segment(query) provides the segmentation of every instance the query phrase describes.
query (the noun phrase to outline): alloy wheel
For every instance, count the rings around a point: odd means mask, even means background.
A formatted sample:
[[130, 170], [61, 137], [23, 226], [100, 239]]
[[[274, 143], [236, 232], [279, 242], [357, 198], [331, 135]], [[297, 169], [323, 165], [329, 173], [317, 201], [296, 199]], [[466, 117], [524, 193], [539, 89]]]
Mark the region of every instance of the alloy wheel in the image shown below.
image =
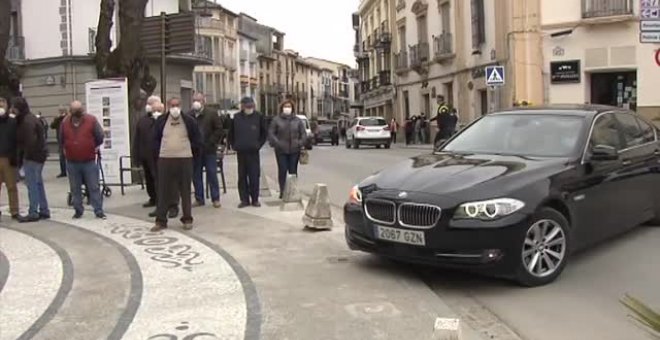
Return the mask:
[[541, 278], [549, 276], [556, 272], [562, 264], [566, 256], [567, 249], [567, 244], [566, 235], [563, 228], [558, 222], [548, 219], [544, 219], [535, 222], [527, 231], [522, 249], [522, 257], [523, 265], [529, 274]]

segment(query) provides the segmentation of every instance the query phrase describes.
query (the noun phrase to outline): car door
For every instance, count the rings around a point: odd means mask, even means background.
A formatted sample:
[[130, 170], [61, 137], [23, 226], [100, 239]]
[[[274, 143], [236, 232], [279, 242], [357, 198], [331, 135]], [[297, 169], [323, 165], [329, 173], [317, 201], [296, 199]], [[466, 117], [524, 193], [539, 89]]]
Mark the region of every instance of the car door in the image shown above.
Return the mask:
[[624, 211], [617, 197], [617, 192], [623, 190], [622, 163], [621, 159], [613, 160], [601, 160], [597, 161], [591, 159], [591, 151], [595, 146], [602, 145], [611, 147], [620, 150], [624, 150], [623, 138], [617, 121], [613, 113], [604, 113], [597, 116], [593, 121], [589, 138], [586, 145], [581, 168], [575, 182], [567, 187], [571, 195], [569, 199], [574, 211], [573, 231], [577, 247], [588, 246], [610, 236], [621, 224], [623, 220], [621, 215]]
[[354, 138], [355, 134], [355, 130], [359, 120], [355, 119], [351, 122], [351, 124], [348, 130], [347, 131], [347, 139], [352, 141]]
[[618, 196], [624, 200], [625, 214], [626, 218], [622, 226], [623, 230], [636, 226], [653, 218], [655, 214], [655, 193], [658, 189], [656, 180], [657, 174], [653, 172], [658, 163], [653, 164], [659, 151], [654, 129], [646, 123], [631, 113], [625, 112], [617, 112], [615, 116], [620, 125], [625, 144], [625, 148], [620, 153], [623, 168], [622, 172], [625, 184]]

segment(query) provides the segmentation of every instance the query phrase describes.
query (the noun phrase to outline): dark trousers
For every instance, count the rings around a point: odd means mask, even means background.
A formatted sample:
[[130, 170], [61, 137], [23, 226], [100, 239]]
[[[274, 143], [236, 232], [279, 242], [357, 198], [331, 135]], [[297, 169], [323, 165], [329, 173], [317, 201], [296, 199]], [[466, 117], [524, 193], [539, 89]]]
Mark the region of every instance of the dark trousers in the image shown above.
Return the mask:
[[156, 203], [157, 201], [157, 173], [155, 161], [152, 159], [143, 159], [139, 162], [141, 162], [143, 168], [145, 179], [146, 184], [146, 188], [150, 201]]
[[220, 196], [219, 183], [217, 174], [218, 170], [218, 158], [217, 154], [209, 154], [207, 155], [202, 155], [195, 158], [194, 163], [193, 181], [195, 193], [195, 199], [200, 203], [205, 203], [205, 191], [203, 175], [205, 168], [206, 170], [206, 178], [210, 191], [212, 202], [220, 202]]
[[406, 132], [405, 137], [406, 141], [406, 145], [410, 145], [413, 141], [413, 133], [411, 132]]
[[60, 171], [60, 175], [65, 175], [67, 174], [66, 159], [64, 153], [64, 149], [62, 145], [59, 145], [59, 161]]
[[297, 175], [298, 169], [298, 165], [300, 157], [300, 152], [289, 154], [280, 153], [276, 153], [276, 157], [278, 166], [278, 176], [280, 191], [280, 197], [285, 189], [286, 181], [288, 174]]
[[397, 138], [397, 132], [392, 132], [391, 135], [391, 142], [394, 144], [396, 144]]
[[182, 223], [193, 223], [192, 210], [191, 186], [193, 167], [193, 162], [192, 158], [162, 158], [158, 160], [158, 174], [157, 178], [158, 182], [158, 199], [156, 213], [156, 223], [163, 226], [167, 226], [167, 214], [173, 203], [181, 199], [183, 215], [181, 219]]
[[258, 151], [254, 152], [237, 152], [238, 170], [238, 184], [239, 196], [242, 203], [250, 204], [250, 202], [254, 203], [259, 201], [260, 185], [260, 155]]

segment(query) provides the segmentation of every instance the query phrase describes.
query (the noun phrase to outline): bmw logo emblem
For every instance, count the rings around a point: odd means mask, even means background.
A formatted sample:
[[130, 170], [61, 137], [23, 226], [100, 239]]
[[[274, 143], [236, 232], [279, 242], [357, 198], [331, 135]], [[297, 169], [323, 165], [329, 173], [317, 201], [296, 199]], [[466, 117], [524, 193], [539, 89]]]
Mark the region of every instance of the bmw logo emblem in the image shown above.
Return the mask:
[[398, 195], [399, 198], [404, 199], [408, 197], [408, 193], [404, 192], [400, 192]]

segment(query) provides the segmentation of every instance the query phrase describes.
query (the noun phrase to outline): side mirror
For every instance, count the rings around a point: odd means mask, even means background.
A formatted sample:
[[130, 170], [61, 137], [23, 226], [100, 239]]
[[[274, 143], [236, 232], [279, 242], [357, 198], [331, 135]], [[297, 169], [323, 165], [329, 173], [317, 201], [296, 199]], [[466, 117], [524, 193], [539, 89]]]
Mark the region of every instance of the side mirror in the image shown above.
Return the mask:
[[614, 161], [619, 159], [618, 150], [612, 146], [604, 145], [599, 144], [593, 147], [591, 151], [591, 160], [596, 161]]

